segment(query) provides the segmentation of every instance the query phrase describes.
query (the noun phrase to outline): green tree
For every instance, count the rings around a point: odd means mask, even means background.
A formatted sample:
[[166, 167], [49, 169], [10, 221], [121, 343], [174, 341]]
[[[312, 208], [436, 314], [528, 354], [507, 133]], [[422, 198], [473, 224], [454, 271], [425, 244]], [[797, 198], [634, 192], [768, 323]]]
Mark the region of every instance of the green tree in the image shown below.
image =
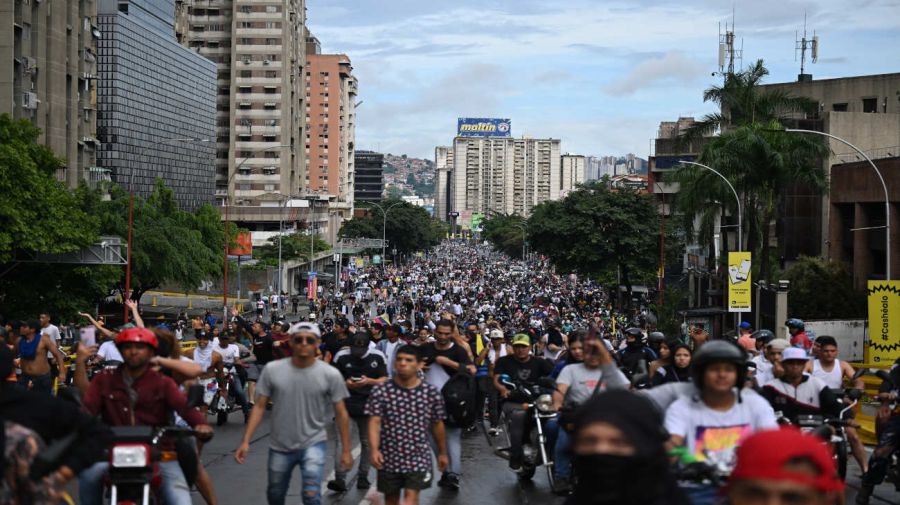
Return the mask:
[[[754, 252], [759, 277], [767, 280], [771, 276], [770, 241], [770, 224], [776, 218], [787, 188], [794, 183], [803, 183], [821, 192], [826, 188], [825, 174], [818, 164], [828, 153], [827, 143], [817, 136], [798, 136], [779, 133], [792, 113], [814, 110], [815, 102], [783, 92], [761, 88], [761, 82], [768, 73], [761, 60], [745, 71], [729, 75], [723, 86], [714, 86], [704, 91], [704, 100], [718, 103], [722, 112], [705, 116], [681, 137], [683, 143], [720, 130], [722, 134], [713, 138], [704, 146], [698, 161], [721, 172], [737, 190], [743, 210], [743, 223], [745, 242], [740, 248]], [[674, 201], [677, 211], [685, 218], [684, 227], [692, 231], [700, 243], [711, 244], [715, 217], [719, 214], [724, 220], [729, 213], [736, 226], [737, 205], [729, 188], [718, 176], [702, 168], [685, 164], [674, 169], [665, 180], [679, 184], [680, 189]], [[694, 217], [698, 217], [699, 226], [694, 226]]]
[[6, 113], [0, 116], [0, 194], [6, 195], [0, 201], [0, 266], [11, 260], [14, 250], [25, 252], [56, 253], [74, 252], [94, 242], [98, 235], [98, 220], [78, 208], [75, 196], [55, 177], [56, 171], [64, 162], [56, 157], [48, 147], [35, 143], [41, 131], [26, 120], [14, 120]]
[[632, 284], [651, 281], [657, 276], [659, 257], [652, 252], [659, 250], [659, 234], [657, 210], [651, 196], [624, 189], [610, 189], [601, 183], [594, 183], [580, 187], [561, 200], [544, 202], [535, 207], [528, 221], [528, 239], [535, 251], [547, 255], [560, 271], [571, 271], [586, 275], [608, 279], [621, 278], [621, 284], [627, 287], [630, 301]]
[[522, 254], [525, 235], [526, 223], [525, 218], [516, 214], [490, 214], [486, 219], [482, 221], [482, 228], [481, 237], [488, 241], [498, 250], [503, 252], [511, 257], [517, 258], [521, 258]]
[[[312, 237], [298, 233], [291, 233], [283, 236], [281, 242], [281, 256], [283, 261], [290, 260], [298, 260], [303, 259], [308, 260], [310, 256], [310, 240], [313, 239], [313, 248], [314, 254], [330, 250], [331, 246], [325, 241], [317, 237]], [[259, 260], [259, 265], [268, 266], [277, 266], [278, 262], [279, 238], [276, 235], [268, 240], [269, 243], [263, 246], [254, 248], [253, 254], [255, 259]]]
[[378, 203], [383, 209], [389, 209], [385, 223], [381, 208], [373, 206], [366, 216], [354, 218], [344, 223], [339, 233], [341, 237], [354, 238], [360, 237], [381, 238], [383, 225], [389, 249], [396, 248], [400, 254], [406, 254], [421, 250], [430, 248], [438, 244], [444, 237], [443, 226], [435, 224], [429, 214], [424, 208], [396, 199], [388, 199]]
[[831, 261], [816, 257], [802, 257], [787, 269], [782, 277], [790, 281], [790, 288], [788, 296], [788, 304], [790, 316], [806, 319], [834, 319], [866, 317], [867, 293], [853, 290], [852, 277], [846, 264], [838, 261]]

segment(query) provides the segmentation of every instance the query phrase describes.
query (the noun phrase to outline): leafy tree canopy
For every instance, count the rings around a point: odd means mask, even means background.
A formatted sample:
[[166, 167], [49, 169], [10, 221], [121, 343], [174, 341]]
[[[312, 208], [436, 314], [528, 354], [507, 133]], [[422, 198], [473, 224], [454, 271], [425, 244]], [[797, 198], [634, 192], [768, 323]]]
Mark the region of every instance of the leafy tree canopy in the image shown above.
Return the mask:
[[852, 285], [852, 277], [845, 263], [816, 257], [802, 257], [788, 268], [782, 277], [790, 281], [788, 304], [790, 316], [806, 319], [834, 319], [866, 317], [866, 293], [855, 291]]
[[496, 249], [503, 252], [511, 257], [518, 258], [522, 257], [523, 246], [527, 228], [525, 218], [516, 214], [492, 214], [482, 221], [482, 230], [481, 234], [484, 239], [489, 241]]
[[[389, 249], [396, 248], [400, 254], [408, 254], [419, 250], [428, 249], [438, 244], [444, 237], [447, 228], [441, 223], [436, 223], [424, 208], [396, 199], [387, 199], [379, 203], [380, 207], [372, 206], [367, 216], [354, 218], [344, 223], [340, 231], [340, 237], [356, 238], [360, 237], [381, 238], [383, 225]], [[383, 221], [382, 209], [388, 209], [386, 222]], [[364, 207], [366, 203], [361, 203], [358, 207]]]

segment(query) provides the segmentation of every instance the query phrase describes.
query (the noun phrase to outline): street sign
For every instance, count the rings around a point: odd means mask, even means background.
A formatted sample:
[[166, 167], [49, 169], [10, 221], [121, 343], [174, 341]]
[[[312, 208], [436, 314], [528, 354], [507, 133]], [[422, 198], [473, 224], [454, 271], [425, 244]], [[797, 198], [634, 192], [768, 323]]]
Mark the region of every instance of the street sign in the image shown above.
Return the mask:
[[338, 262], [340, 261], [340, 255], [336, 253], [334, 254], [333, 255], [333, 262], [337, 263]]
[[335, 245], [339, 248], [381, 248], [384, 242], [382, 239], [366, 238], [343, 238]]
[[459, 217], [460, 213], [456, 211], [452, 211], [448, 212], [448, 214], [449, 217], [455, 218]]
[[372, 263], [376, 265], [381, 264], [381, 260], [382, 260], [380, 255], [374, 255], [372, 258]]

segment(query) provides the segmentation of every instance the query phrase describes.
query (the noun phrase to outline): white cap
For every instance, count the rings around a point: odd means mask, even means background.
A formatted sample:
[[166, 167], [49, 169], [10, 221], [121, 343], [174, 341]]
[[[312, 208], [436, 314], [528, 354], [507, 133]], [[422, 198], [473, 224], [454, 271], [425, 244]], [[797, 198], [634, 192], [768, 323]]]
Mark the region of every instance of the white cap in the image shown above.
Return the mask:
[[505, 337], [504, 336], [503, 332], [499, 329], [494, 328], [496, 329], [491, 330], [490, 335], [490, 339], [502, 339]]
[[303, 332], [304, 333], [310, 333], [314, 335], [318, 338], [321, 338], [321, 332], [318, 326], [312, 323], [306, 322], [300, 322], [292, 325], [288, 331], [289, 335], [292, 335]]
[[808, 361], [809, 358], [805, 350], [799, 348], [793, 347], [785, 348], [782, 354], [782, 362], [787, 361], [795, 360], [802, 361]]

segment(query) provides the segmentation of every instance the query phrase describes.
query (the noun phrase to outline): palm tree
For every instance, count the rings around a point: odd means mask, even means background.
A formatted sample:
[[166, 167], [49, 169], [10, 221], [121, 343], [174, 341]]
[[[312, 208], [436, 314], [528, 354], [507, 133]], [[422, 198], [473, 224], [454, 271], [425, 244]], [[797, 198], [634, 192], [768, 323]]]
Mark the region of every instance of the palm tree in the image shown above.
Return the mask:
[[[744, 226], [748, 227], [746, 249], [754, 252], [759, 261], [759, 273], [764, 279], [771, 275], [770, 245], [770, 225], [775, 217], [786, 190], [791, 183], [804, 183], [819, 191], [826, 188], [825, 174], [817, 162], [829, 155], [828, 144], [817, 137], [784, 135], [776, 132], [784, 128], [783, 123], [799, 112], [808, 112], [815, 109], [815, 102], [783, 92], [761, 89], [761, 81], [768, 73], [760, 59], [747, 70], [729, 76], [723, 86], [714, 86], [704, 91], [704, 99], [719, 104], [722, 112], [707, 115], [688, 129], [681, 139], [685, 143], [716, 132], [722, 132], [703, 147], [698, 161], [719, 170], [737, 189], [744, 211]], [[694, 229], [700, 243], [711, 243], [715, 213], [736, 215], [736, 204], [727, 186], [714, 174], [694, 166], [684, 165], [670, 172], [667, 180], [681, 184], [674, 203], [688, 221], [688, 229]], [[699, 217], [700, 226], [695, 228], [691, 225], [695, 216]], [[709, 204], [711, 200], [721, 202], [721, 208]]]

